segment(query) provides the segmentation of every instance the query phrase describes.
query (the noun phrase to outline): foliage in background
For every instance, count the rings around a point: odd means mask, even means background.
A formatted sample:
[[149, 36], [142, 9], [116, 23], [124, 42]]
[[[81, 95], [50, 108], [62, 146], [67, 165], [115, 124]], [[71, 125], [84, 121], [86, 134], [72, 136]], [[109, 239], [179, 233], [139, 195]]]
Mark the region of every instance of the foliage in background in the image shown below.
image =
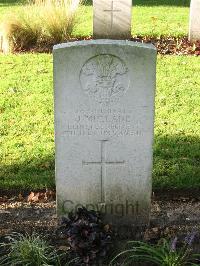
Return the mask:
[[17, 10], [12, 10], [6, 15], [1, 24], [1, 30], [3, 34], [3, 40], [7, 40], [9, 44], [9, 49], [14, 51], [19, 50], [27, 49], [33, 47], [48, 47], [54, 44], [66, 41], [70, 38], [72, 32], [74, 27], [77, 22], [77, 15], [76, 15], [79, 5], [80, 0], [63, 0], [59, 1], [55, 0], [35, 0], [35, 1], [17, 8]]
[[125, 266], [126, 265], [133, 265], [137, 262], [145, 262], [149, 265], [157, 266], [190, 266], [188, 265], [194, 266], [198, 266], [200, 262], [200, 254], [193, 254], [192, 244], [195, 236], [195, 234], [191, 234], [186, 237], [184, 241], [178, 242], [178, 238], [176, 237], [171, 241], [164, 239], [160, 240], [157, 245], [152, 245], [144, 242], [136, 241], [132, 241], [128, 242], [127, 249], [118, 254], [111, 262], [110, 265], [116, 265], [115, 263], [119, 261], [121, 265]]
[[[166, 37], [172, 36], [177, 37], [188, 36], [189, 20], [189, 8], [190, 0], [134, 0], [133, 4], [132, 15], [132, 36], [151, 36], [158, 37], [162, 35]], [[83, 3], [77, 12], [78, 22], [74, 28], [72, 34], [73, 37], [83, 37], [92, 35], [92, 17], [93, 13], [92, 6], [92, 1], [86, 1], [84, 0]], [[0, 3], [0, 21], [2, 20], [3, 14], [6, 14], [8, 10], [16, 10], [16, 13], [20, 7], [16, 4], [24, 0], [2, 0]]]
[[53, 265], [57, 266], [61, 266], [60, 258], [57, 254], [55, 250], [50, 246], [48, 244], [45, 240], [41, 239], [40, 236], [35, 234], [31, 235], [23, 235], [18, 233], [14, 233], [7, 237], [7, 243], [2, 243], [0, 246], [1, 249], [4, 249], [5, 255], [0, 257], [0, 266], [21, 266], [19, 265], [27, 266], [53, 266]]
[[112, 232], [110, 229], [109, 225], [105, 225], [102, 221], [99, 213], [92, 210], [88, 210], [83, 207], [78, 209], [75, 213], [72, 212], [68, 214], [68, 218], [63, 218], [61, 230], [63, 235], [66, 236], [70, 249], [72, 258], [75, 257], [73, 265], [78, 265], [76, 266], [85, 265], [103, 265], [103, 261], [108, 253], [111, 245], [111, 240]]

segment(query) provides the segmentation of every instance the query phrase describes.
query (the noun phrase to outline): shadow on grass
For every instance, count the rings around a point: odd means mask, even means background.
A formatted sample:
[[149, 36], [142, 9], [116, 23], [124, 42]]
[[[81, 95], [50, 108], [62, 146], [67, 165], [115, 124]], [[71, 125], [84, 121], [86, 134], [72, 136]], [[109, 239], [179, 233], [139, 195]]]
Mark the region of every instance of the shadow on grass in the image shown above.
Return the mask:
[[[189, 7], [190, 5], [190, 0], [132, 0], [132, 5], [135, 6], [172, 6]], [[83, 4], [87, 6], [88, 6], [92, 5], [92, 0], [83, 0]]]
[[169, 136], [165, 136], [156, 136], [154, 144], [154, 157], [153, 180], [153, 187], [161, 189], [162, 188], [171, 188], [175, 189], [188, 188], [200, 188], [200, 138], [192, 136], [180, 135]]
[[55, 188], [55, 170], [54, 155], [52, 154], [44, 158], [30, 158], [29, 160], [22, 163], [15, 163], [9, 166], [5, 166], [1, 165], [0, 170], [0, 189], [6, 190], [15, 189], [20, 190], [20, 189], [24, 190], [35, 189]]
[[9, 5], [21, 3], [25, 2], [25, 0], [0, 0], [0, 5]]
[[[166, 189], [170, 188], [177, 189], [183, 189], [200, 188], [200, 139], [196, 137], [180, 135], [173, 136], [169, 136], [156, 136], [154, 146], [154, 157], [153, 180], [153, 185], [154, 189]], [[34, 189], [55, 188], [54, 174], [54, 155], [50, 154], [48, 157], [40, 159], [41, 158], [34, 158], [19, 164], [14, 164], [10, 166], [2, 165], [0, 171], [0, 189], [15, 189], [19, 188], [24, 189]]]
[[25, 3], [26, 2], [28, 1], [25, 0], [0, 0], [0, 7], [10, 7], [18, 5], [21, 5]]

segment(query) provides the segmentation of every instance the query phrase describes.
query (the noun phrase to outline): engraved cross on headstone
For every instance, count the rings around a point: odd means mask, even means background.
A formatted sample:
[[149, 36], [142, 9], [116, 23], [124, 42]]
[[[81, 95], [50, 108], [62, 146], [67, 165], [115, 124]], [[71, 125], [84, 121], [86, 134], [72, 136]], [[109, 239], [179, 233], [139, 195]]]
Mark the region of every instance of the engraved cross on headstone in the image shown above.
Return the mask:
[[119, 1], [114, 0], [116, 1], [112, 0], [111, 5], [111, 9], [105, 9], [104, 12], [110, 12], [111, 14], [111, 30], [112, 30], [114, 18], [114, 13], [117, 12], [121, 12], [121, 9], [115, 9], [114, 7], [114, 3], [119, 2]]
[[100, 181], [101, 185], [101, 203], [104, 203], [105, 201], [104, 180], [105, 182], [106, 176], [106, 166], [108, 165], [119, 164], [117, 165], [121, 164], [121, 165], [125, 164], [125, 161], [107, 161], [106, 154], [106, 144], [107, 140], [102, 140], [100, 141], [101, 149], [101, 160], [99, 161], [82, 161], [82, 164], [85, 165], [93, 164], [94, 165], [100, 165], [101, 167], [101, 171], [100, 175], [101, 177]]

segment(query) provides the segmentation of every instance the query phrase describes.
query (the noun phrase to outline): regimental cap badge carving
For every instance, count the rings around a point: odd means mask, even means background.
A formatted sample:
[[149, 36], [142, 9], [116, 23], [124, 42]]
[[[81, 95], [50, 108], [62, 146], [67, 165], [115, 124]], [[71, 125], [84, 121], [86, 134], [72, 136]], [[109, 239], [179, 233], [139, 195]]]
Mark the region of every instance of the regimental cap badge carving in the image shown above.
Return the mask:
[[101, 103], [105, 103], [107, 104], [111, 102], [115, 101], [121, 97], [125, 93], [128, 88], [129, 81], [128, 74], [128, 69], [123, 61], [119, 58], [113, 55], [106, 54], [102, 54], [91, 58], [84, 64], [81, 70], [80, 75], [80, 79], [82, 87], [85, 93], [94, 98], [97, 102]]

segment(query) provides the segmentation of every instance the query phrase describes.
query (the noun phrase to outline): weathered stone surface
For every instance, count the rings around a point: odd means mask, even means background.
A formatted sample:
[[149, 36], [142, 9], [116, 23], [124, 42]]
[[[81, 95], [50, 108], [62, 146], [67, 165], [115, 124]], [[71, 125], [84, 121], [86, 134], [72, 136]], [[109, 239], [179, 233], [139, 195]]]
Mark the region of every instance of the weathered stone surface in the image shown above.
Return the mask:
[[132, 0], [93, 0], [93, 8], [94, 12], [93, 19], [93, 34], [95, 38], [99, 38], [120, 39], [129, 38], [131, 35], [131, 16], [132, 4]]
[[151, 186], [152, 155], [154, 109], [154, 96], [156, 73], [156, 51], [153, 45], [144, 44], [127, 41], [99, 40], [95, 41], [82, 41], [54, 46], [54, 77], [55, 99], [55, 130], [56, 152], [56, 178], [58, 214], [60, 215], [71, 210], [75, 210], [78, 206], [83, 205], [106, 213], [105, 219], [115, 224], [126, 225], [143, 225], [148, 224], [150, 208]]
[[189, 40], [192, 42], [199, 40], [200, 40], [200, 0], [191, 0], [190, 9], [190, 16], [189, 33]]

